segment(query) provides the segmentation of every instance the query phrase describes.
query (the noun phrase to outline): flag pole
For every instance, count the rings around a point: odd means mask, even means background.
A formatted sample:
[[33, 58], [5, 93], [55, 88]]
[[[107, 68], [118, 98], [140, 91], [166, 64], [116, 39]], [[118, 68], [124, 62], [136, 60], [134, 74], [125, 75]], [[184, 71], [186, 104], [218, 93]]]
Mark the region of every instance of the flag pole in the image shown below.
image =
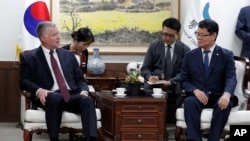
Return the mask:
[[178, 18], [180, 21], [180, 14], [181, 10], [180, 6], [181, 4], [181, 0], [178, 0]]
[[53, 4], [52, 0], [50, 0], [50, 17], [51, 19], [50, 18], [51, 22], [53, 18], [52, 15], [53, 17], [52, 4]]

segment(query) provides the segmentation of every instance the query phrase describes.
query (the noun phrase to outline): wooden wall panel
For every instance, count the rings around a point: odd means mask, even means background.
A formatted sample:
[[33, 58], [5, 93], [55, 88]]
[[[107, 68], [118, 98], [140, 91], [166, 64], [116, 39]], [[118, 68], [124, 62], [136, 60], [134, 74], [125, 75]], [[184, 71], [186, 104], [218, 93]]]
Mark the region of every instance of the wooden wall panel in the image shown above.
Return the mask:
[[6, 86], [5, 77], [5, 72], [4, 74], [5, 71], [4, 70], [0, 70], [0, 119], [2, 114], [3, 116], [5, 107], [4, 104], [5, 106], [5, 99], [4, 101], [5, 94], [4, 96], [5, 90], [4, 88], [6, 87], [5, 84]]
[[106, 63], [105, 65], [106, 69], [105, 67], [104, 77], [105, 76], [120, 77], [118, 78], [123, 77], [125, 76], [123, 75], [127, 73], [126, 70], [127, 63]]
[[0, 122], [18, 122], [20, 119], [20, 99], [19, 80], [19, 68], [15, 66], [14, 67], [14, 62], [0, 62]]
[[11, 102], [15, 101], [16, 103], [12, 105], [17, 105], [15, 106], [8, 106], [7, 109], [9, 115], [16, 115], [16, 113], [19, 113], [20, 105], [19, 107], [20, 103], [20, 98], [21, 94], [20, 96], [19, 81], [19, 70], [10, 70], [8, 71], [7, 72], [8, 79], [6, 80], [7, 82], [7, 84], [12, 84], [10, 85], [6, 85], [8, 91], [8, 95], [6, 99], [7, 104], [8, 103], [12, 103]]

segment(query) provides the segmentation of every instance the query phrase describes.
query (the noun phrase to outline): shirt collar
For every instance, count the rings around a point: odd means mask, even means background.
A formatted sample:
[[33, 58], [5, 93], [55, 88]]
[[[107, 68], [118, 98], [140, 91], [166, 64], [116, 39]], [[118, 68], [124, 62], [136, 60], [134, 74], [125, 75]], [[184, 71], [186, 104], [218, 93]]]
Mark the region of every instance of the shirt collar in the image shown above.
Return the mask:
[[[47, 48], [41, 45], [42, 49], [45, 54], [49, 54], [50, 53], [50, 49]], [[56, 49], [53, 49], [54, 52], [56, 52]]]
[[[174, 43], [170, 44], [171, 48], [174, 48], [176, 41]], [[166, 47], [169, 45], [167, 43], [163, 43], [165, 44], [165, 48]]]
[[[210, 50], [211, 54], [212, 54], [216, 45], [215, 43], [209, 50]], [[205, 51], [202, 47], [202, 53]]]

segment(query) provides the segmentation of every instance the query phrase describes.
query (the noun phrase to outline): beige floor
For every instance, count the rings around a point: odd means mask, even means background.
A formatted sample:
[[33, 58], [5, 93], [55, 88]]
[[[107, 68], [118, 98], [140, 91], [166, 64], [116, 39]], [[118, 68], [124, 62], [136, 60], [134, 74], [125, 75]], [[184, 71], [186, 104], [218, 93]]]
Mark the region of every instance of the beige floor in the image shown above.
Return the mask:
[[[11, 123], [1, 122], [0, 125], [0, 141], [23, 141], [23, 137], [22, 136], [23, 132], [21, 128], [16, 126], [19, 124], [15, 123]], [[33, 134], [33, 141], [48, 141], [48, 135], [46, 134], [36, 135], [38, 134]], [[174, 135], [173, 133], [174, 129], [173, 125], [170, 125], [168, 129], [167, 129], [170, 134], [169, 139], [168, 141], [174, 141]], [[60, 141], [68, 141], [68, 135], [66, 134], [61, 134], [60, 137]]]
[[[0, 125], [0, 141], [23, 141], [23, 132], [21, 128], [16, 126], [19, 124], [15, 123], [11, 123], [1, 122]], [[40, 134], [42, 135], [33, 134], [33, 141], [49, 141], [48, 136], [47, 134]], [[68, 141], [68, 135], [61, 135], [60, 137], [60, 141]]]
[[[23, 132], [21, 128], [16, 126], [19, 125], [16, 123], [12, 123], [0, 122], [0, 141], [23, 141], [23, 137], [22, 136]], [[175, 141], [174, 136], [174, 134], [175, 126], [171, 124], [172, 125], [168, 125], [167, 130], [169, 134], [168, 139], [168, 141]], [[33, 134], [33, 141], [48, 141], [48, 135], [46, 134], [36, 135], [38, 134]], [[68, 135], [66, 134], [61, 134], [60, 137], [60, 141], [68, 141]], [[206, 141], [205, 139], [202, 141]], [[221, 141], [223, 141], [222, 139]]]

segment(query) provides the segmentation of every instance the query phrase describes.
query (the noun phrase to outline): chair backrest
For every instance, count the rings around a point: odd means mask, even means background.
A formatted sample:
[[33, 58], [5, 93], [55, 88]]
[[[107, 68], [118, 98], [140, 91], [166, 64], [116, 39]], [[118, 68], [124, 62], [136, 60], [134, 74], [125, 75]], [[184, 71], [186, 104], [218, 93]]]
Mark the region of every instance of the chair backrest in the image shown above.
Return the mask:
[[237, 84], [235, 90], [235, 95], [238, 97], [239, 101], [239, 109], [237, 110], [246, 110], [247, 108], [248, 101], [248, 97], [245, 97], [245, 90], [248, 89], [249, 70], [250, 65], [249, 60], [248, 58], [235, 56], [234, 55], [236, 70]]

